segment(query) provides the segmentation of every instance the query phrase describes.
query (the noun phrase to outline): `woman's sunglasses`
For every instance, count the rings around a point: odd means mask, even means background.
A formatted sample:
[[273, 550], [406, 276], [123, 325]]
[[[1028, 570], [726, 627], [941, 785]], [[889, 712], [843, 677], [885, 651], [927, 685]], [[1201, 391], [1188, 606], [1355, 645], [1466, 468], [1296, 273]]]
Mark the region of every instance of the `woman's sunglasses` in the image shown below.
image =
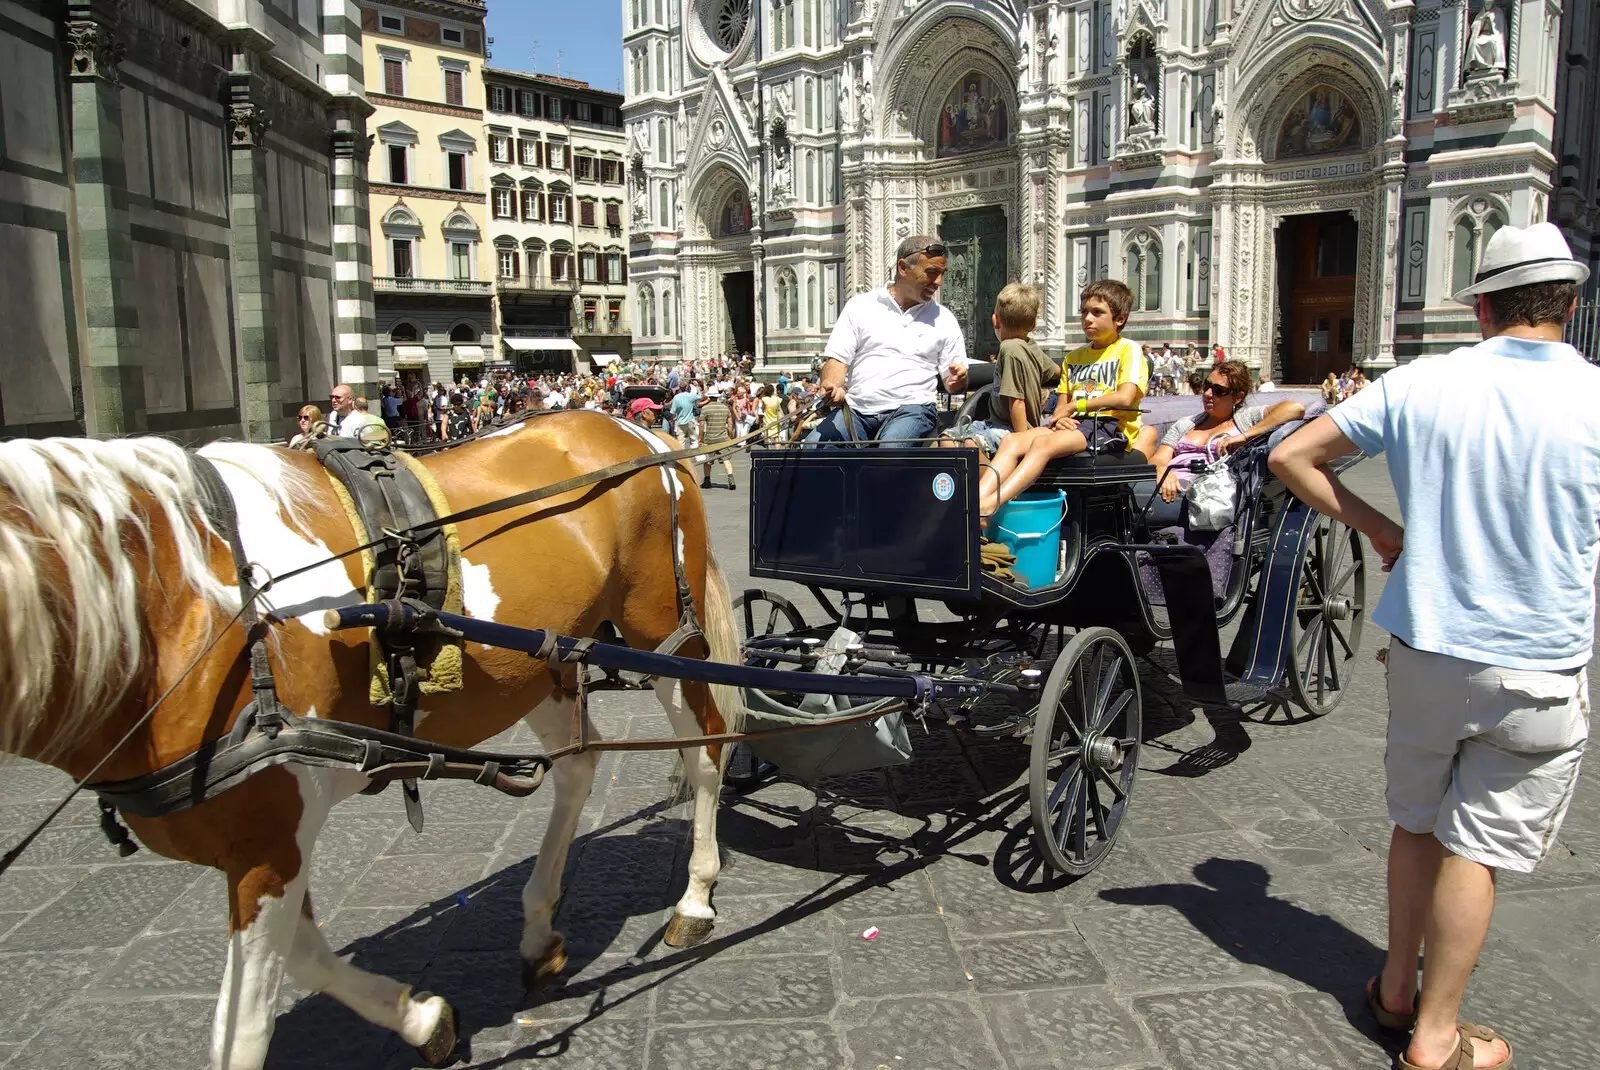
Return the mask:
[[1203, 392], [1221, 396], [1227, 396], [1234, 392], [1232, 388], [1224, 384], [1218, 384], [1208, 381], [1203, 388]]

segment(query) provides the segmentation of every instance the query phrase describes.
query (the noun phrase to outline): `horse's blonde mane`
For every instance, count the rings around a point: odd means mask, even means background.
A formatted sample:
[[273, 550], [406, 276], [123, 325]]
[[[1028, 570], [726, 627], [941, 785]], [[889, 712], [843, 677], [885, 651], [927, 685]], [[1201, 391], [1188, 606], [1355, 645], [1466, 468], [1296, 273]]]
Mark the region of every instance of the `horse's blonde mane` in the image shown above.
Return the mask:
[[[198, 597], [230, 614], [239, 607], [235, 579], [216, 577], [209, 566], [209, 540], [216, 536], [203, 509], [203, 495], [184, 449], [159, 437], [100, 440], [64, 438], [0, 442], [0, 609], [0, 623], [7, 645], [0, 653], [0, 750], [14, 754], [26, 739], [34, 756], [48, 758], [69, 749], [115, 708], [139, 674], [147, 656], [140, 576], [132, 550], [155, 554], [146, 502], [157, 503], [175, 546], [178, 575], [158, 577], [159, 581], [179, 580]], [[46, 567], [48, 554], [59, 558], [62, 567]], [[239, 464], [241, 459], [221, 455], [217, 459]], [[238, 444], [234, 449], [270, 451]], [[282, 501], [285, 488], [271, 488]]]

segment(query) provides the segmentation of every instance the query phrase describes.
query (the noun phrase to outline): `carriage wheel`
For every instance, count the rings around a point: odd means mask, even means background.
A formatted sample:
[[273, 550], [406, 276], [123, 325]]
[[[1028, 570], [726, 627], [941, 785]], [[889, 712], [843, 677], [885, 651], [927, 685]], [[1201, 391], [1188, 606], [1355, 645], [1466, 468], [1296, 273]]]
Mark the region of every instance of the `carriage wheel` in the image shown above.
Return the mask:
[[1340, 705], [1353, 672], [1353, 662], [1359, 649], [1365, 613], [1365, 560], [1360, 534], [1342, 523], [1320, 516], [1304, 553], [1297, 603], [1290, 627], [1291, 663], [1288, 669], [1288, 682], [1294, 702], [1313, 716], [1325, 715]]
[[1136, 663], [1126, 642], [1110, 628], [1094, 627], [1079, 631], [1057, 657], [1043, 690], [1033, 727], [1030, 775], [1030, 799], [1035, 840], [1043, 857], [1055, 870], [1077, 877], [1093, 871], [1113, 846], [1129, 802], [1138, 761], [1142, 726], [1142, 698]]
[[806, 626], [803, 616], [795, 605], [785, 597], [770, 590], [753, 588], [744, 590], [733, 598], [732, 603], [741, 643], [757, 638], [766, 638], [805, 631]]
[[[803, 616], [794, 604], [782, 595], [763, 589], [751, 588], [741, 592], [731, 601], [742, 647], [750, 639], [803, 632], [806, 628]], [[724, 768], [723, 782], [738, 791], [749, 791], [766, 781], [773, 770], [757, 758], [746, 743], [730, 744], [730, 752]], [[757, 662], [764, 667], [778, 667], [771, 660]]]

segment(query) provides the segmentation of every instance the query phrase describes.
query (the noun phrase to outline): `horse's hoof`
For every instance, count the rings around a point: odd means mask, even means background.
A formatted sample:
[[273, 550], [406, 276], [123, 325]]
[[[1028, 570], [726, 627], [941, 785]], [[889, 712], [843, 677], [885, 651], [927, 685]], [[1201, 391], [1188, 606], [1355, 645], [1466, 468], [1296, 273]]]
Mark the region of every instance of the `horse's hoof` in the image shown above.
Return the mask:
[[[454, 1011], [448, 1002], [442, 1001], [442, 1012], [433, 1032], [429, 1038], [415, 1049], [419, 1057], [430, 1067], [442, 1067], [450, 1065], [457, 1042], [457, 1035]], [[419, 1003], [435, 997], [428, 993], [419, 993], [414, 997]]]
[[522, 977], [524, 989], [528, 991], [538, 991], [556, 982], [568, 961], [563, 938], [560, 934], [553, 934], [542, 955], [536, 960], [524, 959], [522, 966]]
[[675, 912], [667, 927], [663, 938], [666, 944], [675, 948], [687, 948], [696, 946], [704, 942], [711, 935], [715, 919], [691, 917]]

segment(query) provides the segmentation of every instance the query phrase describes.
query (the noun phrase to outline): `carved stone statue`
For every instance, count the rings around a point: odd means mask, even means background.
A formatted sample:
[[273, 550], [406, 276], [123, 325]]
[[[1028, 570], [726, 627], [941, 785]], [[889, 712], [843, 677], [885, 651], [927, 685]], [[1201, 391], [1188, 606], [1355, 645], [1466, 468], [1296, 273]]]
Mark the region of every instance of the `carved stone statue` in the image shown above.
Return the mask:
[[1498, 9], [1490, 2], [1473, 22], [1470, 40], [1468, 69], [1470, 73], [1486, 72], [1503, 73], [1506, 67], [1506, 43]]
[[650, 149], [650, 135], [648, 123], [638, 123], [632, 129], [632, 139], [635, 155], [648, 157]]
[[873, 115], [873, 101], [870, 80], [864, 79], [858, 79], [857, 88], [857, 97], [859, 121], [865, 126], [870, 126]]
[[1130, 131], [1150, 130], [1153, 126], [1155, 104], [1143, 80], [1138, 75], [1133, 75], [1131, 97], [1129, 103]]
[[1019, 75], [1026, 78], [1031, 66], [1031, 52], [1029, 42], [1024, 39], [1021, 43], [1016, 64], [1016, 69]]
[[641, 157], [635, 156], [632, 173], [632, 187], [631, 210], [632, 218], [635, 223], [644, 223], [648, 217], [648, 185]]
[[686, 151], [688, 146], [687, 133], [687, 124], [686, 107], [683, 101], [679, 101], [675, 123], [675, 131], [676, 137], [675, 142], [680, 151]]
[[793, 177], [792, 170], [792, 152], [786, 141], [775, 141], [772, 146], [771, 202], [776, 207], [785, 207], [792, 203]]

